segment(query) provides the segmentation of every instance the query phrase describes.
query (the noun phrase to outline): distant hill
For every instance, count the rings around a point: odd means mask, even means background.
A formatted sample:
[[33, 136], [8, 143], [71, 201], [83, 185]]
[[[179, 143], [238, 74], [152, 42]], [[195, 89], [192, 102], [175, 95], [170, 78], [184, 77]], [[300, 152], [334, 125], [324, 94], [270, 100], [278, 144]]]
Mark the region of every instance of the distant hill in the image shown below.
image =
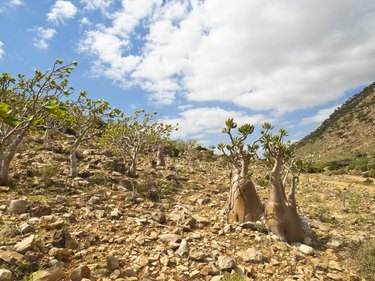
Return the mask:
[[297, 155], [303, 156], [310, 154], [320, 155], [320, 160], [325, 160], [340, 159], [364, 152], [367, 154], [375, 154], [375, 82], [367, 87], [361, 92], [353, 96], [340, 107], [334, 111], [328, 119], [327, 119], [314, 131], [295, 144], [297, 149]]

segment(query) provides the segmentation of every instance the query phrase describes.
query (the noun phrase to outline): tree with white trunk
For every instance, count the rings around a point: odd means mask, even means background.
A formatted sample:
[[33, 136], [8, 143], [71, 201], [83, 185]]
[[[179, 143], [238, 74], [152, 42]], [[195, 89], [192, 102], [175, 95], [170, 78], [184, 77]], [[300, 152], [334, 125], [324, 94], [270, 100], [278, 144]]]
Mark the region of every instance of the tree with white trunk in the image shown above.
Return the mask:
[[69, 134], [64, 133], [71, 141], [69, 146], [70, 160], [70, 164], [69, 175], [72, 177], [76, 177], [78, 173], [77, 168], [77, 152], [81, 144], [89, 141], [99, 136], [104, 130], [107, 122], [114, 117], [121, 114], [118, 109], [111, 109], [108, 102], [99, 99], [95, 100], [88, 98], [86, 91], [81, 91], [77, 100], [68, 100], [67, 105], [68, 111], [64, 118], [60, 121], [59, 128], [64, 132], [69, 131], [73, 133]]
[[137, 177], [137, 162], [140, 155], [146, 152], [154, 151], [159, 145], [161, 140], [162, 139], [170, 134], [172, 130], [172, 126], [161, 123], [156, 120], [157, 113], [147, 113], [143, 110], [138, 110], [132, 115], [110, 122], [102, 136], [102, 140], [103, 144], [113, 150], [116, 154], [121, 156], [125, 163], [130, 159], [130, 165], [128, 169], [128, 175], [131, 177]]
[[0, 77], [0, 181], [3, 185], [9, 183], [9, 167], [19, 145], [30, 130], [49, 116], [63, 116], [66, 110], [66, 103], [62, 100], [69, 96], [74, 89], [68, 85], [68, 79], [71, 72], [77, 64], [76, 61], [70, 64], [64, 65], [61, 60], [56, 60], [52, 67], [44, 72], [35, 69], [34, 77], [28, 78], [23, 74], [19, 74], [17, 79], [7, 73], [3, 73]]

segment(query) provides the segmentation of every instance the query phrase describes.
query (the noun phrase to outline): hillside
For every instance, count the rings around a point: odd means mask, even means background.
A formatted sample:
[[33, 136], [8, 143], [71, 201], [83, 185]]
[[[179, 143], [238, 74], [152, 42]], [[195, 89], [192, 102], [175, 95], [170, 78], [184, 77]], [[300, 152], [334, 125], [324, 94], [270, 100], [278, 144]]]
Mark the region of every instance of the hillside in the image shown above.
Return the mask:
[[[93, 144], [83, 148], [79, 158], [79, 177], [68, 178], [67, 155], [64, 151], [64, 143], [56, 142], [49, 148], [37, 139], [28, 139], [16, 155], [11, 175], [16, 181], [13, 188], [0, 187], [0, 272], [11, 271], [14, 279], [3, 280], [201, 280], [339, 280], [359, 280], [364, 273], [354, 249], [368, 239], [374, 238], [374, 185], [360, 177], [349, 176], [303, 175], [297, 189], [297, 199], [300, 211], [308, 218], [317, 238], [313, 245], [292, 246], [280, 241], [265, 228], [264, 223], [226, 224], [224, 212], [227, 205], [229, 186], [228, 171], [219, 160], [191, 159], [184, 157], [168, 157], [166, 167], [154, 169], [145, 164], [138, 166], [139, 177], [133, 180], [121, 174], [121, 164], [117, 158]], [[257, 174], [255, 178], [256, 187], [263, 200], [270, 195], [266, 184], [262, 184], [263, 175]], [[47, 275], [51, 279], [42, 279]]]
[[355, 95], [346, 102], [339, 108], [334, 111], [329, 118], [324, 121], [319, 127], [296, 144], [298, 155], [305, 155], [312, 154], [319, 155], [321, 160], [326, 160], [341, 159], [352, 156], [357, 152], [364, 152], [368, 154], [375, 154], [375, 82], [373, 84], [367, 87], [361, 92]]

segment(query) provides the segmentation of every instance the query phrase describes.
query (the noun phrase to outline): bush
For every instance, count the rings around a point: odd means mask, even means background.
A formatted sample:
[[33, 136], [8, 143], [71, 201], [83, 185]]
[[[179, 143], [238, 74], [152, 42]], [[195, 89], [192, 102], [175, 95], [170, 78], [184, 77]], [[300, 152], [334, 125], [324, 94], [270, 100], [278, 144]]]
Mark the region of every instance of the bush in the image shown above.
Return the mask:
[[52, 177], [58, 175], [60, 171], [60, 165], [59, 165], [55, 163], [54, 164], [50, 164], [42, 167], [40, 170], [40, 175], [42, 179], [42, 182], [47, 185], [47, 186], [52, 184]]
[[230, 273], [225, 273], [222, 279], [220, 280], [227, 281], [244, 281], [248, 279], [245, 279], [245, 277], [238, 273], [228, 274]]
[[262, 177], [258, 177], [257, 179], [256, 177], [255, 183], [260, 186], [264, 187], [268, 187], [269, 185], [269, 181], [266, 179]]
[[375, 239], [373, 239], [363, 243], [358, 249], [355, 256], [356, 256], [356, 260], [358, 264], [359, 270], [368, 280], [375, 280]]
[[324, 171], [324, 168], [320, 166], [310, 166], [308, 167], [307, 168], [307, 173], [320, 173]]
[[330, 223], [332, 222], [330, 210], [328, 208], [324, 207], [319, 207], [315, 212], [314, 216], [318, 218], [319, 220], [323, 222]]

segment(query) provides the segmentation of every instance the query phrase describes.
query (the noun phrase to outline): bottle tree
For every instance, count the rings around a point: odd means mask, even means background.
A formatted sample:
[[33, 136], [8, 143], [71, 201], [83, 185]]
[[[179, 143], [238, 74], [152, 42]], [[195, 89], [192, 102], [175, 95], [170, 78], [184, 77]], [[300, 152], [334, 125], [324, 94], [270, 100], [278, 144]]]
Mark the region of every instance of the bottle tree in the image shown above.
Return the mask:
[[[265, 215], [266, 223], [270, 230], [279, 237], [282, 241], [289, 242], [299, 242], [303, 241], [304, 236], [302, 224], [299, 216], [297, 210], [295, 195], [295, 190], [298, 180], [299, 173], [295, 173], [302, 165], [301, 161], [295, 161], [293, 148], [284, 140], [287, 135], [287, 131], [280, 128], [278, 133], [267, 132], [262, 136], [261, 141], [266, 161], [272, 168], [270, 176], [270, 195], [267, 203], [265, 207]], [[292, 171], [292, 185], [287, 197], [285, 190], [286, 180], [282, 181], [282, 174], [286, 173], [285, 180], [287, 176], [287, 171]], [[271, 131], [272, 127], [268, 124], [267, 129]]]
[[152, 151], [159, 145], [161, 136], [168, 136], [172, 130], [172, 125], [165, 125], [156, 121], [156, 117], [157, 113], [147, 113], [143, 110], [137, 110], [132, 116], [128, 116], [114, 120], [108, 124], [102, 136], [102, 140], [103, 144], [113, 150], [117, 155], [121, 156], [126, 164], [127, 160], [130, 159], [130, 165], [128, 169], [128, 175], [131, 177], [137, 177], [137, 164], [139, 156], [147, 151], [147, 152]]
[[30, 130], [43, 120], [52, 115], [63, 115], [66, 110], [65, 102], [61, 98], [68, 97], [74, 88], [68, 86], [68, 79], [71, 72], [77, 64], [76, 61], [70, 64], [64, 65], [62, 60], [56, 60], [51, 69], [44, 72], [35, 69], [34, 77], [28, 78], [23, 74], [19, 74], [17, 79], [7, 73], [3, 73], [0, 77], [0, 182], [6, 185], [9, 181], [9, 167], [19, 145]]
[[249, 170], [249, 166], [252, 161], [255, 160], [259, 139], [256, 140], [250, 144], [245, 144], [245, 142], [254, 131], [254, 126], [249, 124], [245, 124], [239, 127], [237, 132], [237, 136], [233, 136], [233, 130], [237, 128], [237, 125], [232, 118], [226, 121], [222, 132], [228, 135], [230, 140], [230, 144], [219, 144], [218, 149], [222, 152], [224, 156], [231, 164], [233, 168], [230, 177], [231, 186], [229, 196], [229, 200], [227, 212], [227, 221], [230, 222], [234, 221], [238, 222], [253, 221], [259, 220], [262, 216], [264, 211], [264, 207], [256, 192]]
[[111, 109], [108, 102], [99, 99], [95, 100], [88, 98], [86, 91], [81, 91], [77, 99], [78, 100], [68, 100], [67, 105], [68, 109], [67, 113], [57, 126], [62, 132], [71, 131], [73, 134], [65, 134], [71, 141], [69, 146], [70, 160], [70, 164], [69, 175], [72, 177], [76, 177], [78, 173], [77, 168], [77, 152], [81, 144], [89, 141], [96, 137], [100, 136], [103, 132], [108, 121], [112, 118], [121, 114], [121, 112], [117, 109]]

